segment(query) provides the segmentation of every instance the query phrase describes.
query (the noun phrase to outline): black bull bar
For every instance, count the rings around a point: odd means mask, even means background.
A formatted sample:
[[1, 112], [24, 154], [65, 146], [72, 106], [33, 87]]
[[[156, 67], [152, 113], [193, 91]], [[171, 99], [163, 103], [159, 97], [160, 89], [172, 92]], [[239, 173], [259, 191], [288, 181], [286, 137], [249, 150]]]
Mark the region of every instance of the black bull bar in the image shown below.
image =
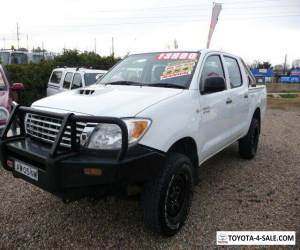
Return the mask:
[[[92, 116], [76, 115], [72, 113], [64, 113], [64, 114], [46, 111], [18, 105], [16, 105], [13, 110], [10, 116], [6, 126], [3, 131], [1, 137], [0, 146], [1, 144], [1, 159], [3, 162], [3, 149], [5, 146], [5, 144], [23, 139], [27, 136], [26, 133], [24, 123], [25, 117], [27, 113], [39, 115], [44, 116], [48, 116], [52, 118], [62, 119], [62, 123], [57, 135], [51, 147], [48, 158], [46, 162], [52, 162], [56, 160], [64, 158], [66, 156], [70, 156], [71, 153], [79, 152], [80, 148], [80, 143], [76, 139], [76, 122], [95, 123], [115, 124], [120, 127], [122, 135], [122, 140], [121, 147], [117, 156], [117, 160], [122, 160], [125, 156], [128, 149], [128, 130], [126, 125], [122, 119], [112, 117]], [[71, 129], [71, 149], [57, 153], [64, 134], [64, 132], [68, 125]], [[8, 136], [8, 133], [11, 128], [13, 123], [18, 117], [20, 122], [20, 134], [11, 136]], [[6, 164], [1, 164], [5, 167]]]

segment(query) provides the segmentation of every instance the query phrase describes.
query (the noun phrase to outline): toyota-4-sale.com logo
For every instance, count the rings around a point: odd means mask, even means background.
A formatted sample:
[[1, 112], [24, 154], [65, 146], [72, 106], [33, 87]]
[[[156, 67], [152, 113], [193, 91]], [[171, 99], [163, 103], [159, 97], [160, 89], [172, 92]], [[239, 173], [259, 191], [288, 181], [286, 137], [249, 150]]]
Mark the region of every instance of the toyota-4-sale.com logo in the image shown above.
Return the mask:
[[216, 244], [219, 245], [295, 245], [296, 239], [296, 235], [295, 231], [217, 231], [216, 238]]

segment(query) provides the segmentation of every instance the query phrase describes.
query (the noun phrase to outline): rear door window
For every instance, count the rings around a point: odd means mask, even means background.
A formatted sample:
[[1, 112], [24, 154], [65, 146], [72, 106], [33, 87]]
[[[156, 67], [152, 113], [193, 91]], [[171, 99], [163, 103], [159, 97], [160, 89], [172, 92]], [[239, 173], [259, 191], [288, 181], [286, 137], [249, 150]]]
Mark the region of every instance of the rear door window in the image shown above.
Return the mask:
[[82, 87], [82, 78], [80, 74], [79, 73], [75, 73], [73, 78], [72, 85], [71, 89], [74, 89]]
[[226, 66], [227, 66], [230, 82], [232, 88], [236, 88], [237, 87], [242, 86], [242, 77], [240, 68], [238, 62], [235, 58], [224, 56]]
[[62, 76], [62, 72], [60, 71], [53, 71], [52, 76], [51, 74], [50, 82], [55, 84], [59, 84], [61, 80]]
[[73, 77], [73, 73], [71, 72], [67, 72], [69, 73], [66, 73], [63, 84], [63, 88], [68, 89], [70, 88], [71, 82]]

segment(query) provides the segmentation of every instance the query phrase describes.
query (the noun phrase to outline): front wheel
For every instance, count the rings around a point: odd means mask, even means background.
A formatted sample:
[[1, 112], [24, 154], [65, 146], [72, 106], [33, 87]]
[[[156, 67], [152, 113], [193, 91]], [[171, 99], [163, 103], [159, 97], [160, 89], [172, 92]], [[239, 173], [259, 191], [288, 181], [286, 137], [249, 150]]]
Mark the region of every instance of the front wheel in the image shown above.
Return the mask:
[[255, 156], [257, 151], [260, 133], [260, 123], [258, 119], [254, 117], [251, 122], [251, 124], [248, 132], [247, 135], [239, 140], [239, 152], [241, 157], [247, 159], [251, 159]]
[[167, 159], [164, 167], [156, 179], [148, 183], [146, 183], [142, 199], [144, 214], [144, 225], [153, 232], [166, 236], [171, 236], [177, 233], [184, 224], [187, 218], [192, 200], [193, 178], [193, 166], [189, 158], [181, 154], [171, 153]]

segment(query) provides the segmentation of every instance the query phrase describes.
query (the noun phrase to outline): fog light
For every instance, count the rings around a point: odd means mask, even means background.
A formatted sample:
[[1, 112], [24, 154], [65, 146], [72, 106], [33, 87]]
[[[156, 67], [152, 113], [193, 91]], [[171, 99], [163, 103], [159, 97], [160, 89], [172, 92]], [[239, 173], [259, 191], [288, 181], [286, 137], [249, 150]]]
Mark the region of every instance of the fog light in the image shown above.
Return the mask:
[[12, 160], [7, 160], [6, 163], [8, 167], [13, 168], [14, 164], [14, 161]]
[[99, 168], [84, 168], [84, 173], [85, 175], [96, 176], [101, 176], [102, 174], [102, 170]]

